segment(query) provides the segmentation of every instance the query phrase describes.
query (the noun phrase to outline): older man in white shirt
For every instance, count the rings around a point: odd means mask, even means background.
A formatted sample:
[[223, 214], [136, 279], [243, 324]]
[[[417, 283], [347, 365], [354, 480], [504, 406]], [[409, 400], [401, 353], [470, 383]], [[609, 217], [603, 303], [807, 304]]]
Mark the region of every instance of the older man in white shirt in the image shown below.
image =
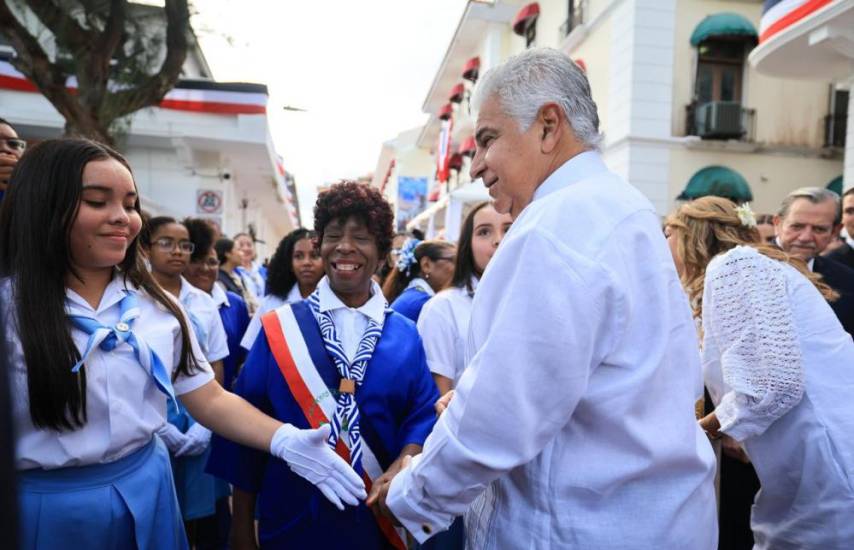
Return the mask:
[[467, 514], [467, 542], [470, 548], [608, 549], [689, 548], [700, 550], [717, 548], [713, 451], [694, 419], [694, 403], [703, 390], [694, 324], [653, 206], [634, 188], [608, 170], [597, 152], [598, 118], [585, 75], [566, 56], [554, 50], [534, 48], [485, 74], [472, 101], [479, 112], [476, 127], [477, 150], [471, 175], [484, 181], [500, 212], [509, 212], [516, 220], [484, 273], [474, 301], [467, 352], [470, 364], [458, 383], [455, 397], [426, 442], [422, 454], [368, 500], [389, 512], [421, 542], [447, 527], [455, 515]]

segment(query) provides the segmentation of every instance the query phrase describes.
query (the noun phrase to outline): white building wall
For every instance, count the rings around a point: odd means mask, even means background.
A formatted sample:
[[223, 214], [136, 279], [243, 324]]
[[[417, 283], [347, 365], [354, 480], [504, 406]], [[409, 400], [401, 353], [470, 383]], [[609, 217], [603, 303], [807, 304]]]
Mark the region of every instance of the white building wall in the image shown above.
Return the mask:
[[608, 113], [608, 126], [603, 145], [604, 158], [612, 169], [633, 184], [652, 201], [659, 213], [664, 214], [670, 207], [668, 184], [670, 156], [668, 141], [670, 137], [672, 113], [672, 99], [675, 14], [675, 0], [623, 0], [613, 11], [611, 29]]

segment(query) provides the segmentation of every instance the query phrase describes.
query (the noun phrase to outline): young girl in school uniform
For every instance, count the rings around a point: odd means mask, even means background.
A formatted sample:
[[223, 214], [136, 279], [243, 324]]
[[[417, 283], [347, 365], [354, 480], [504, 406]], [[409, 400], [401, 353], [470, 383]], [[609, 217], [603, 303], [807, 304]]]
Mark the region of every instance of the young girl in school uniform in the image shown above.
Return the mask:
[[177, 396], [196, 420], [224, 436], [284, 459], [293, 471], [351, 504], [365, 496], [363, 483], [328, 446], [315, 444], [316, 434], [271, 419], [241, 399], [224, 391], [216, 382], [180, 305], [168, 296], [144, 268], [136, 245], [141, 226], [139, 196], [126, 159], [108, 148], [83, 139], [46, 140], [26, 153], [17, 166], [0, 213], [0, 295], [10, 357], [11, 380], [17, 396], [13, 409], [23, 548], [170, 549], [187, 547], [165, 446], [154, 434], [165, 422], [167, 398]]
[[420, 241], [411, 238], [401, 250], [396, 267], [388, 276], [383, 285], [383, 293], [389, 301], [393, 310], [417, 323], [423, 305], [438, 292], [446, 287], [453, 277], [456, 249], [453, 243], [436, 240]]
[[210, 296], [219, 313], [226, 335], [228, 354], [223, 360], [223, 387], [229, 390], [246, 356], [246, 350], [241, 347], [240, 343], [250, 323], [247, 304], [241, 296], [225, 289], [217, 280], [219, 262], [213, 246], [215, 239], [215, 231], [208, 221], [198, 218], [185, 218], [182, 223], [186, 227], [194, 249], [190, 256], [190, 260], [184, 272], [184, 276], [189, 283]]
[[[159, 216], [150, 219], [141, 235], [142, 246], [149, 260], [154, 279], [183, 306], [206, 360], [210, 363], [217, 382], [223, 383], [223, 361], [229, 354], [226, 334], [215, 303], [208, 294], [190, 284], [183, 276], [195, 247], [185, 226], [171, 217]], [[213, 548], [217, 546], [218, 531], [216, 518], [217, 500], [229, 494], [228, 485], [203, 472], [208, 457], [211, 431], [196, 421], [179, 401], [175, 406], [169, 408], [168, 421], [158, 433], [170, 452], [176, 491], [188, 538], [191, 545], [197, 548]], [[228, 541], [223, 537], [222, 546]]]
[[324, 274], [322, 261], [315, 244], [316, 234], [304, 228], [298, 228], [287, 235], [281, 240], [270, 262], [266, 284], [266, 293], [252, 319], [240, 344], [247, 351], [251, 349], [261, 329], [261, 316], [283, 305], [298, 302], [308, 297], [314, 290]]

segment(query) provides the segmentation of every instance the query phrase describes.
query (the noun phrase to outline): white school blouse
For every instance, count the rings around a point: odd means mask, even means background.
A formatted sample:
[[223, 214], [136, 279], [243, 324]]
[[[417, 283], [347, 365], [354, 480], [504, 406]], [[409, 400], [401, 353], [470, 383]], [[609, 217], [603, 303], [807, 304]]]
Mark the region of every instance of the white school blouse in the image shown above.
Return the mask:
[[205, 332], [205, 341], [198, 342], [208, 362], [220, 361], [229, 355], [226, 333], [218, 310], [218, 306], [212, 296], [195, 287], [182, 277], [179, 295], [179, 300], [186, 310], [200, 322]]
[[708, 265], [704, 282], [703, 313], [704, 340], [703, 353], [705, 379], [721, 426], [720, 430], [741, 442], [749, 455], [762, 484], [753, 507], [751, 520], [756, 548], [807, 548], [846, 549], [854, 547], [854, 352], [854, 343], [816, 287], [791, 265], [766, 257], [751, 247], [740, 246], [716, 257]]
[[466, 351], [468, 361], [448, 410], [439, 418], [420, 455], [392, 481], [387, 502], [393, 513], [420, 542], [448, 526], [456, 515], [466, 514], [467, 545], [478, 550], [528, 548], [542, 549], [717, 548], [716, 506], [713, 483], [715, 460], [711, 445], [694, 418], [694, 403], [703, 390], [698, 345], [691, 313], [652, 203], [635, 188], [608, 171], [597, 152], [585, 152], [569, 160], [546, 179], [506, 235], [482, 276], [473, 305]]
[[[36, 468], [50, 469], [112, 462], [132, 453], [150, 441], [153, 433], [166, 422], [166, 396], [158, 390], [150, 376], [139, 364], [130, 345], [122, 343], [111, 352], [95, 349], [86, 361], [88, 422], [82, 428], [68, 432], [58, 432], [34, 428], [30, 418], [26, 368], [17, 324], [10, 280], [6, 279], [0, 285], [14, 395], [13, 414], [17, 438], [16, 467], [21, 470]], [[178, 364], [181, 348], [180, 325], [170, 312], [129, 282], [125, 283], [121, 275], [117, 273], [107, 287], [97, 309], [93, 309], [85, 300], [72, 290], [67, 290], [66, 312], [93, 317], [106, 326], [114, 326], [120, 318], [120, 300], [129, 292], [137, 293], [141, 316], [133, 322], [133, 330], [161, 359], [168, 371], [173, 372]], [[190, 376], [179, 375], [173, 383], [175, 394], [180, 395], [193, 391], [213, 379], [212, 371], [201, 350], [187, 318], [192, 351], [202, 368]], [[89, 338], [84, 332], [72, 327], [70, 336], [82, 354]]]
[[268, 312], [274, 310], [283, 305], [297, 302], [303, 299], [296, 283], [291, 289], [284, 300], [277, 296], [272, 294], [268, 294], [262, 298], [257, 310], [254, 314], [248, 326], [240, 343], [241, 347], [247, 350], [251, 349], [262, 327], [261, 321], [261, 317]]
[[[454, 387], [465, 368], [465, 348], [474, 295], [466, 286], [449, 288], [438, 293], [424, 305], [418, 320], [417, 327], [423, 342], [429, 370], [433, 373], [452, 379]], [[472, 277], [472, 288], [475, 289], [478, 281], [476, 277]]]

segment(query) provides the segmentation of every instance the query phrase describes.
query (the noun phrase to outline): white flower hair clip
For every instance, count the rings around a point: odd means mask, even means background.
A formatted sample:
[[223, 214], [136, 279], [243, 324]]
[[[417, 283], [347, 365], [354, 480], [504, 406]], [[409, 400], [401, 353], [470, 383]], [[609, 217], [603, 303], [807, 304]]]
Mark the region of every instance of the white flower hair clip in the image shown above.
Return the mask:
[[749, 228], [753, 228], [757, 226], [757, 222], [755, 216], [748, 203], [743, 203], [735, 209], [738, 217], [742, 225]]
[[412, 265], [416, 263], [416, 259], [414, 254], [414, 250], [421, 241], [415, 238], [411, 238], [406, 241], [400, 252], [396, 266], [399, 272], [404, 273], [408, 276]]

